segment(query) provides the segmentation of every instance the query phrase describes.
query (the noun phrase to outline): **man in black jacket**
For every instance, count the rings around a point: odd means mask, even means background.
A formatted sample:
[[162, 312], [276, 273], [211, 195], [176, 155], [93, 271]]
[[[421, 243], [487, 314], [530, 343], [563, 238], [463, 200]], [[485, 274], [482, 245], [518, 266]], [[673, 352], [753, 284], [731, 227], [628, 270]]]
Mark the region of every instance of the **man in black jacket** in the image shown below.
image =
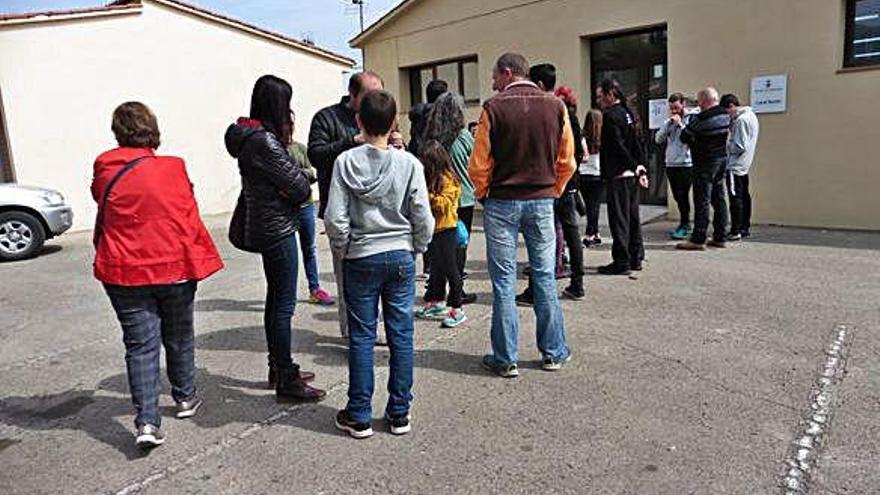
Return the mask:
[[[334, 164], [339, 155], [348, 150], [364, 144], [365, 140], [358, 128], [355, 118], [363, 95], [370, 90], [383, 89], [383, 81], [376, 73], [368, 71], [355, 74], [350, 78], [348, 88], [349, 94], [336, 104], [321, 110], [313, 118], [309, 135], [307, 155], [318, 172], [318, 180], [320, 203], [318, 216], [323, 219], [327, 203]], [[339, 296], [344, 295], [343, 276], [343, 260], [334, 253], [333, 260], [334, 274]], [[348, 336], [346, 305], [343, 297], [339, 297], [338, 305], [340, 334], [344, 337]], [[392, 139], [402, 142], [398, 132]]]
[[411, 138], [408, 147], [408, 151], [418, 157], [420, 154], [423, 143], [423, 136], [428, 117], [436, 101], [440, 96], [448, 91], [448, 83], [443, 80], [436, 79], [429, 82], [425, 90], [426, 102], [417, 104], [410, 110], [409, 114]]
[[681, 134], [681, 140], [691, 148], [693, 164], [694, 228], [690, 239], [675, 245], [679, 250], [700, 251], [705, 249], [708, 230], [710, 201], [714, 212], [713, 221], [713, 238], [708, 244], [715, 247], [725, 248], [726, 231], [728, 220], [728, 211], [724, 188], [724, 179], [727, 155], [726, 147], [729, 130], [730, 118], [726, 109], [719, 106], [719, 92], [711, 86], [699, 91], [697, 98], [701, 112], [690, 119]]
[[636, 118], [626, 105], [625, 95], [616, 81], [604, 80], [596, 90], [597, 101], [603, 112], [603, 121], [600, 152], [601, 176], [606, 185], [608, 220], [613, 239], [612, 250], [612, 263], [599, 268], [598, 273], [606, 275], [629, 275], [632, 270], [641, 271], [644, 257], [644, 248], [640, 220], [638, 187], [647, 188], [649, 183], [641, 146], [638, 141]]

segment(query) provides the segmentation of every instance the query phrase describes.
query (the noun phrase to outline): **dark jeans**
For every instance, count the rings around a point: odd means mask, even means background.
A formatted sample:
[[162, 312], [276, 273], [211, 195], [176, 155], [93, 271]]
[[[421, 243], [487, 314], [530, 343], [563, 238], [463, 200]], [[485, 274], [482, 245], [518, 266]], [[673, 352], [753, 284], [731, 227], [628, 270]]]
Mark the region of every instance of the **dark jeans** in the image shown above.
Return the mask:
[[178, 402], [191, 399], [195, 393], [194, 378], [195, 374], [194, 357], [193, 304], [197, 283], [191, 281], [179, 284], [127, 287], [105, 284], [105, 288], [122, 328], [128, 379], [133, 404], [136, 410], [135, 424], [139, 426], [145, 424], [161, 426], [161, 417], [159, 409], [160, 376], [160, 345], [165, 347], [167, 372], [173, 399]]
[[[453, 228], [434, 233], [430, 247], [431, 262], [430, 263], [431, 271], [429, 276], [428, 287], [425, 297], [425, 302], [439, 302], [447, 299], [447, 305], [453, 308], [460, 308], [462, 304], [462, 296], [463, 292], [461, 274], [457, 262], [458, 241], [456, 228]], [[446, 294], [446, 283], [449, 283], [448, 300]]]
[[606, 184], [608, 221], [612, 236], [612, 256], [614, 264], [619, 267], [629, 269], [639, 264], [644, 258], [644, 247], [640, 221], [639, 202], [639, 186], [635, 177], [608, 180]]
[[586, 227], [585, 236], [593, 236], [599, 234], [599, 221], [600, 205], [604, 188], [604, 184], [599, 176], [585, 175], [580, 175], [579, 189], [586, 206]]
[[[458, 209], [458, 218], [465, 226], [469, 235], [472, 233], [472, 227], [474, 212], [474, 206], [464, 207]], [[459, 270], [462, 275], [465, 273], [465, 269], [467, 258], [467, 247], [459, 247], [457, 253], [457, 263]]]
[[374, 348], [377, 332], [379, 303], [381, 299], [385, 330], [390, 351], [388, 389], [389, 395], [386, 412], [389, 416], [398, 417], [408, 413], [412, 399], [414, 350], [413, 339], [413, 309], [415, 294], [414, 278], [415, 272], [414, 253], [406, 251], [392, 251], [358, 259], [346, 259], [344, 265], [344, 297], [346, 301], [349, 334], [349, 382], [347, 410], [356, 422], [371, 422], [372, 412], [371, 406], [374, 387]]
[[740, 176], [728, 171], [726, 179], [730, 206], [731, 227], [730, 234], [738, 234], [749, 233], [751, 226], [752, 200], [749, 189], [749, 178], [748, 174]]
[[695, 207], [694, 226], [691, 237], [691, 241], [698, 244], [704, 244], [707, 239], [709, 219], [709, 211], [710, 203], [713, 210], [713, 240], [720, 241], [725, 240], [728, 217], [728, 211], [725, 196], [724, 187], [725, 163], [723, 159], [700, 163], [695, 163], [693, 169], [694, 206]]
[[690, 199], [689, 195], [692, 184], [692, 167], [667, 167], [666, 172], [670, 185], [674, 199], [677, 205], [680, 215], [680, 226], [690, 226]]
[[264, 314], [264, 322], [268, 351], [268, 366], [286, 369], [294, 367], [291, 352], [292, 339], [291, 330], [291, 322], [295, 308], [298, 264], [298, 249], [295, 235], [290, 235], [262, 253], [263, 268], [267, 284], [267, 290]]
[[317, 260], [316, 219], [317, 209], [315, 203], [308, 203], [298, 210], [299, 224], [298, 234], [300, 248], [302, 256], [302, 261], [308, 284], [309, 294], [313, 293], [320, 287]]
[[572, 284], [578, 286], [582, 285], [584, 272], [583, 261], [583, 246], [580, 240], [578, 220], [579, 216], [577, 210], [577, 192], [571, 193], [564, 193], [558, 201], [558, 217], [562, 227], [563, 238], [568, 247]]

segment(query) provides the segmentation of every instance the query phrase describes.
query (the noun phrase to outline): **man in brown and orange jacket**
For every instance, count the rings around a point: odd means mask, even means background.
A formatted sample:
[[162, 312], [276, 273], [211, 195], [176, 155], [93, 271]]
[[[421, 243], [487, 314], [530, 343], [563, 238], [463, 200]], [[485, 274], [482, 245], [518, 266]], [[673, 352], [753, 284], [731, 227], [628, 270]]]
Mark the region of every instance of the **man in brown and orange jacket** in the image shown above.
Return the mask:
[[555, 252], [554, 199], [558, 198], [576, 169], [573, 134], [567, 111], [561, 100], [541, 90], [527, 78], [529, 67], [525, 57], [509, 52], [501, 56], [493, 68], [493, 88], [500, 93], [484, 103], [478, 127], [474, 151], [469, 162], [469, 173], [474, 183], [476, 197], [484, 203], [484, 227], [487, 245], [488, 268], [493, 287], [494, 300], [491, 333], [492, 353], [483, 357], [483, 366], [502, 377], [518, 377], [517, 358], [518, 320], [515, 301], [516, 289], [517, 234], [522, 230], [528, 250], [534, 291], [534, 308], [537, 320], [537, 341], [543, 360], [542, 368], [547, 371], [557, 371], [572, 357], [565, 338], [564, 324], [555, 281]]

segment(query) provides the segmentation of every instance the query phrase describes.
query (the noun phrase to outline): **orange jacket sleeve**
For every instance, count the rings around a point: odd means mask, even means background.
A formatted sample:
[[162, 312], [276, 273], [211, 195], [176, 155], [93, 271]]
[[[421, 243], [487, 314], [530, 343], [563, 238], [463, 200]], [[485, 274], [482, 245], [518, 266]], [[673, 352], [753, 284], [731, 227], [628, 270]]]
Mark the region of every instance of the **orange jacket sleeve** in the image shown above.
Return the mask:
[[566, 185], [577, 170], [577, 166], [574, 154], [574, 138], [570, 120], [567, 110], [562, 106], [563, 118], [563, 131], [560, 140], [558, 154], [556, 162], [556, 181], [555, 188], [557, 197], [561, 196], [565, 189]]
[[480, 117], [473, 151], [470, 158], [468, 166], [468, 173], [474, 185], [475, 195], [478, 200], [484, 199], [488, 196], [494, 165], [494, 161], [491, 153], [490, 130], [490, 122], [487, 112], [483, 110]]

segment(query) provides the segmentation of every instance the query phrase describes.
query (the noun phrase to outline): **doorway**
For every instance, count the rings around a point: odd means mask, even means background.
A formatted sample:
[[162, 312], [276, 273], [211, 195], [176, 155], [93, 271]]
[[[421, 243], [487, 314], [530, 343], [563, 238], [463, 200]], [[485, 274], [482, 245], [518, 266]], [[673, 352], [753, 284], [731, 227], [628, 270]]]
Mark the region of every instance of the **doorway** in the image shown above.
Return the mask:
[[641, 132], [640, 141], [645, 157], [651, 185], [649, 189], [642, 191], [642, 203], [667, 205], [667, 189], [664, 162], [664, 149], [654, 143], [653, 136], [656, 131], [649, 128], [649, 108], [653, 101], [653, 105], [665, 104], [667, 93], [667, 30], [664, 26], [649, 29], [593, 38], [590, 40], [591, 84], [592, 91], [603, 79], [612, 79], [618, 82], [627, 98], [631, 110], [637, 115]]
[[4, 110], [2, 96], [2, 92], [0, 92], [0, 183], [14, 182], [15, 178], [12, 163]]

